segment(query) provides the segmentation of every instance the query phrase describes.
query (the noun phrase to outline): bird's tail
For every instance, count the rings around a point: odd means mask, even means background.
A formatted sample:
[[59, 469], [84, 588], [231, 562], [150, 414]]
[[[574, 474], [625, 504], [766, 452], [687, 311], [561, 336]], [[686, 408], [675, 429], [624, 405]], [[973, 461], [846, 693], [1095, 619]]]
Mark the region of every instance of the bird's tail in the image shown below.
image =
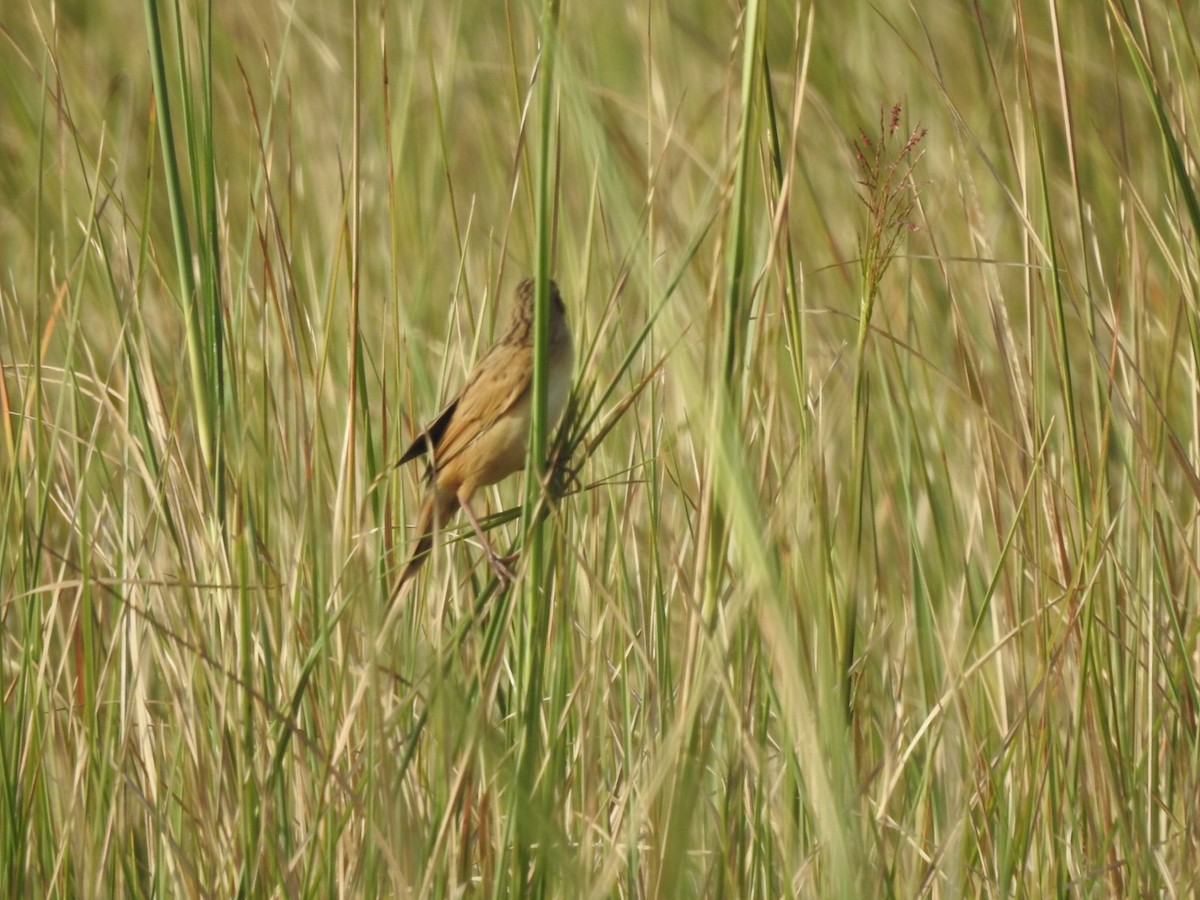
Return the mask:
[[454, 492], [439, 490], [435, 485], [427, 491], [423, 500], [415, 529], [417, 537], [408, 562], [400, 578], [397, 590], [416, 575], [432, 549], [434, 532], [448, 521], [458, 507], [458, 501]]

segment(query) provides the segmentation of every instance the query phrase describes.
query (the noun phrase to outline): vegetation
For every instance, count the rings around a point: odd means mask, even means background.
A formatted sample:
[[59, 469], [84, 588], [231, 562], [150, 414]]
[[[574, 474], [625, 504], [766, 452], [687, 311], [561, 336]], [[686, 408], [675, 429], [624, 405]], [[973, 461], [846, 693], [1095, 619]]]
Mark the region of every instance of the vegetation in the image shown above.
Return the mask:
[[[611, 4], [103, 4], [8, 4], [0, 15], [0, 888], [4, 896], [1061, 896], [1187, 896], [1197, 891], [1200, 844], [1200, 532], [1200, 203], [1197, 199], [1200, 11], [1182, 2], [1107, 0], [1082, 15], [1060, 3]], [[420, 496], [419, 474], [391, 466], [414, 428], [434, 414], [490, 339], [516, 282], [534, 273], [561, 284], [578, 342], [576, 394], [558, 435], [535, 429], [556, 455], [548, 478], [512, 479], [486, 498], [496, 541], [521, 552], [514, 586], [497, 585], [466, 527], [433, 556], [412, 591], [392, 599]]]

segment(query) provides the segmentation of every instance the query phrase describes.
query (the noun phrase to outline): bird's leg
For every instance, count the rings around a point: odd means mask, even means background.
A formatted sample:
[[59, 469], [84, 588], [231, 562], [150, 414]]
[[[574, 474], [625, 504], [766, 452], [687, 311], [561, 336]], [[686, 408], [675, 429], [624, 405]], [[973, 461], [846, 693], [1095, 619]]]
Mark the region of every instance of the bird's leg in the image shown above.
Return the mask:
[[491, 566], [497, 577], [503, 582], [511, 583], [515, 580], [515, 576], [502, 559], [495, 551], [483, 530], [473, 510], [468, 498], [460, 497], [460, 504], [481, 544]]

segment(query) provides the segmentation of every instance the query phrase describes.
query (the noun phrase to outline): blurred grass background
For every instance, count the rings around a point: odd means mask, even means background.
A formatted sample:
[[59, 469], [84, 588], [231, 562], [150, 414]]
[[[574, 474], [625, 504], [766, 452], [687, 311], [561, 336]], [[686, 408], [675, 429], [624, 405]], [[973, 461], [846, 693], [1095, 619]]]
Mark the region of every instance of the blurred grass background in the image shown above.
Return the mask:
[[[1183, 3], [1113, 0], [1080, 11], [1055, 2], [563, 4], [187, 4], [14, 4], [0, 12], [0, 522], [0, 891], [6, 896], [1070, 896], [1189, 895], [1197, 888], [1198, 397], [1197, 132], [1200, 13]], [[544, 552], [524, 555], [517, 585], [500, 591], [468, 539], [438, 551], [412, 593], [390, 602], [420, 493], [418, 473], [389, 468], [414, 428], [434, 414], [490, 340], [514, 285], [544, 264], [562, 286], [578, 342], [577, 399], [566, 432], [580, 484], [549, 503]], [[489, 498], [496, 513], [523, 495], [515, 478]], [[514, 549], [526, 543], [513, 517], [500, 528]], [[550, 188], [552, 217], [538, 217], [539, 186]]]

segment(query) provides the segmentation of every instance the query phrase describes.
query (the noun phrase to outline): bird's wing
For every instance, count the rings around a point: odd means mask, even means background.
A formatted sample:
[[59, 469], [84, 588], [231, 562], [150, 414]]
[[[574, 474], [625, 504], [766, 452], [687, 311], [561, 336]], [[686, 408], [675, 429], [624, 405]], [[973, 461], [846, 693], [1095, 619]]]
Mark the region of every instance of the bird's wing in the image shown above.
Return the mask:
[[469, 447], [495, 423], [517, 405], [530, 388], [532, 374], [528, 362], [522, 363], [520, 348], [505, 343], [493, 348], [479, 363], [461, 392], [434, 445], [434, 467], [440, 469]]
[[399, 460], [396, 465], [402, 465], [425, 454], [431, 449], [437, 448], [459, 404], [459, 397], [454, 397], [429, 425], [418, 434]]

